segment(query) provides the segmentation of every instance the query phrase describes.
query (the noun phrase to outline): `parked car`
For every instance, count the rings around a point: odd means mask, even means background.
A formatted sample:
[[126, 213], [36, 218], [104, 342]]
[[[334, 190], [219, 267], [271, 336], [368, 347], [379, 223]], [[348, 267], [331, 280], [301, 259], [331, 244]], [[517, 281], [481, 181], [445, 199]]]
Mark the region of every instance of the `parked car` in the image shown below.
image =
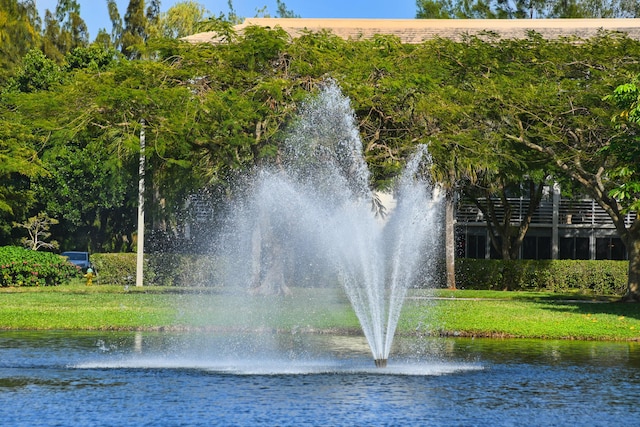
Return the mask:
[[72, 263], [80, 267], [83, 272], [86, 273], [87, 269], [93, 267], [90, 261], [90, 257], [88, 252], [74, 251], [65, 251], [60, 254], [65, 257]]

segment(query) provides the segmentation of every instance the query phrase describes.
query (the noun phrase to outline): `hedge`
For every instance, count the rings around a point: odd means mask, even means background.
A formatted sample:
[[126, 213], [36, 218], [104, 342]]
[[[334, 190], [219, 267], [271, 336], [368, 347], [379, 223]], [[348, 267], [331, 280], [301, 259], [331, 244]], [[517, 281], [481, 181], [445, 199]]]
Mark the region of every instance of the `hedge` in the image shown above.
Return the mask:
[[[460, 258], [456, 260], [456, 279], [458, 288], [462, 289], [566, 292], [573, 291], [603, 295], [622, 295], [626, 292], [628, 261], [592, 260], [519, 260], [509, 261]], [[217, 282], [217, 272], [221, 265], [209, 255], [161, 254], [147, 254], [145, 258], [145, 284], [172, 286], [214, 286]], [[98, 283], [127, 285], [135, 283], [136, 254], [130, 253], [92, 255], [92, 261], [98, 273]]]
[[72, 264], [64, 257], [48, 252], [34, 251], [20, 247], [10, 246], [0, 247], [0, 286], [5, 287], [28, 286], [53, 286], [62, 284], [68, 282], [71, 278], [81, 276], [82, 273], [78, 267]]
[[[212, 256], [206, 255], [180, 254], [145, 254], [143, 267], [145, 284], [164, 286], [207, 286], [216, 284], [216, 273]], [[135, 253], [103, 253], [91, 255], [91, 260], [97, 272], [97, 284], [130, 285], [135, 284], [137, 259]]]
[[[135, 284], [136, 276], [136, 253], [99, 253], [97, 254], [91, 254], [91, 262], [97, 275], [94, 284], [128, 285]], [[143, 271], [147, 272], [146, 264]]]
[[457, 259], [456, 264], [456, 277], [457, 287], [463, 289], [492, 290], [516, 290], [561, 292], [576, 291], [601, 295], [623, 295], [626, 291], [628, 272], [628, 261], [595, 260], [515, 260], [511, 261], [476, 259]]
[[[628, 262], [603, 260], [518, 260], [510, 261], [460, 258], [456, 260], [456, 286], [461, 289], [565, 292], [573, 291], [602, 295], [623, 295], [626, 291]], [[19, 247], [0, 247], [0, 286], [51, 286], [67, 283], [72, 277], [81, 277], [81, 271], [63, 257], [47, 252], [34, 251]], [[146, 254], [144, 264], [145, 284], [172, 286], [215, 286], [220, 263], [208, 255], [162, 254]], [[135, 284], [136, 270], [136, 253], [105, 253], [92, 255], [91, 259], [98, 276], [95, 284], [130, 285]]]

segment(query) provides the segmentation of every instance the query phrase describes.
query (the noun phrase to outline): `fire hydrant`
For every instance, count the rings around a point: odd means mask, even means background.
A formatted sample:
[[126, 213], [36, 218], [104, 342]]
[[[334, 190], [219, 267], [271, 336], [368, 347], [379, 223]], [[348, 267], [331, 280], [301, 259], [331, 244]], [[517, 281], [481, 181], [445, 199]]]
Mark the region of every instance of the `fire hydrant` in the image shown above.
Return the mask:
[[86, 286], [92, 286], [93, 278], [95, 277], [95, 273], [94, 273], [92, 268], [88, 268], [86, 274], [84, 274], [84, 276], [86, 279]]

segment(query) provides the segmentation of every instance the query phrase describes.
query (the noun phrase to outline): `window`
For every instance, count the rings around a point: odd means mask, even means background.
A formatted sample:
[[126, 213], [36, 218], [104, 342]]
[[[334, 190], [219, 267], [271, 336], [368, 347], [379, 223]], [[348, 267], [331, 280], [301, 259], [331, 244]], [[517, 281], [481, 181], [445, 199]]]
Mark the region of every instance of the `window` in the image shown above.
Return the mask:
[[485, 258], [485, 252], [486, 236], [479, 236], [469, 235], [467, 243], [467, 258], [474, 258], [481, 259]]
[[551, 238], [544, 236], [528, 236], [524, 238], [522, 246], [522, 259], [551, 259]]
[[457, 241], [456, 254], [458, 257], [471, 258], [484, 259], [486, 251], [485, 249], [486, 241], [486, 237], [483, 235], [480, 236], [476, 235], [466, 235], [462, 236], [458, 236]]
[[559, 259], [584, 259], [582, 260], [590, 259], [589, 242], [589, 237], [571, 237], [567, 238], [559, 238]]
[[607, 259], [614, 260], [623, 260], [627, 259], [626, 249], [620, 238], [610, 237], [604, 238], [596, 238], [596, 259], [601, 260]]

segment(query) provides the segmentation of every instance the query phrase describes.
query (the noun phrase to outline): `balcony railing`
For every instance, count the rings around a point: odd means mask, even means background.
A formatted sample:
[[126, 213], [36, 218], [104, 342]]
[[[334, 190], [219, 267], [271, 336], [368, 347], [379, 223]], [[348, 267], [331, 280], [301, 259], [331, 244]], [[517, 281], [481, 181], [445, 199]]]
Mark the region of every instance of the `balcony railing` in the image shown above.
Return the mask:
[[[558, 208], [558, 217], [559, 225], [570, 226], [613, 226], [612, 221], [609, 215], [592, 199], [561, 199]], [[485, 219], [483, 214], [473, 203], [459, 203], [456, 219], [458, 223], [484, 223]], [[553, 220], [554, 203], [550, 200], [543, 200], [536, 210], [532, 218], [532, 224], [547, 224], [551, 227]], [[526, 198], [508, 198], [513, 210], [511, 223], [517, 225], [522, 221], [528, 209], [530, 200]], [[499, 199], [494, 199], [495, 211], [500, 222], [504, 221], [504, 208]], [[628, 227], [635, 219], [636, 213], [625, 215], [625, 222]]]

